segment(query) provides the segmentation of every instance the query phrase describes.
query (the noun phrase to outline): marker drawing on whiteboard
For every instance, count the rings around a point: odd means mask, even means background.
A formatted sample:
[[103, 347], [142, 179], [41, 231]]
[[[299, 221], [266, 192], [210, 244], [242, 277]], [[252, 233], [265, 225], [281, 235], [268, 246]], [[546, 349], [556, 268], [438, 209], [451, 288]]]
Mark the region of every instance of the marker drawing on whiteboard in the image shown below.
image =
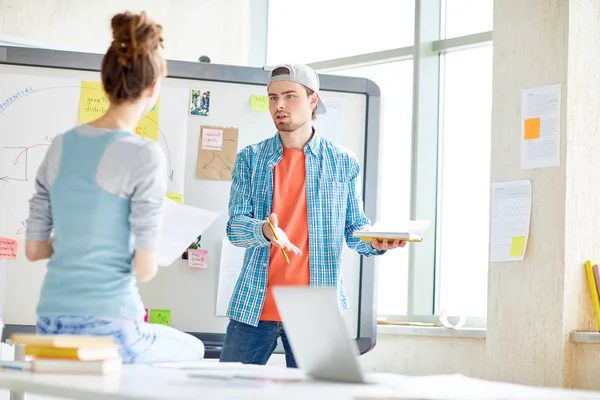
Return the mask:
[[[70, 88], [80, 90], [82, 86], [78, 85], [67, 85], [65, 86], [61, 86], [49, 87], [41, 89], [34, 89], [31, 87], [26, 88], [3, 100], [0, 104], [0, 114], [21, 99], [32, 94], [43, 92], [48, 90], [65, 89]], [[159, 125], [158, 130], [165, 144], [168, 161], [169, 164], [167, 174], [170, 181], [174, 181], [174, 172], [172, 165], [170, 150], [165, 136]], [[27, 181], [27, 178], [23, 179], [13, 178], [9, 176], [0, 177], [0, 182], [6, 182], [10, 180], [23, 181]], [[158, 125], [156, 121], [146, 116], [149, 120]]]
[[[2, 157], [6, 156], [9, 157], [11, 152], [15, 155], [12, 164], [13, 168], [19, 166], [19, 169], [12, 170], [10, 175], [0, 177], [0, 181], [8, 183], [10, 181], [17, 181], [28, 182], [28, 154], [31, 149], [38, 147], [48, 147], [50, 143], [41, 143], [26, 147], [24, 146], [14, 147], [2, 147]], [[47, 137], [46, 137], [47, 140], [52, 140]], [[20, 161], [24, 160], [24, 162]]]

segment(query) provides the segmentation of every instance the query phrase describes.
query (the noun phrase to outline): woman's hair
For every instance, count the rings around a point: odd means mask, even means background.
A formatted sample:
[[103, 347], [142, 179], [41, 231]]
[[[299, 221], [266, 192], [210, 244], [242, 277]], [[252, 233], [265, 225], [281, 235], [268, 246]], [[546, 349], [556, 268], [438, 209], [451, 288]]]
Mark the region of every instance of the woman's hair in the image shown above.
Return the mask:
[[148, 18], [145, 12], [138, 14], [127, 12], [115, 15], [112, 19], [111, 23], [113, 34], [113, 40], [103, 59], [101, 70], [102, 83], [111, 102], [119, 103], [138, 99], [144, 90], [150, 87], [157, 78], [166, 76], [167, 72], [166, 62], [162, 54], [163, 42], [161, 25], [157, 24]]

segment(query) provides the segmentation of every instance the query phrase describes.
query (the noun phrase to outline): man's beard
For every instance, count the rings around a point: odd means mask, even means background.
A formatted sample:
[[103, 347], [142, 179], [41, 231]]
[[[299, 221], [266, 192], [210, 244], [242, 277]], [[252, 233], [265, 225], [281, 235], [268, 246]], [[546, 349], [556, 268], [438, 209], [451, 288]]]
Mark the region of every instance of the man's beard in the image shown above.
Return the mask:
[[305, 121], [301, 123], [294, 123], [293, 121], [289, 123], [285, 122], [280, 123], [276, 123], [276, 126], [279, 132], [293, 132], [297, 130], [307, 123], [307, 121]]

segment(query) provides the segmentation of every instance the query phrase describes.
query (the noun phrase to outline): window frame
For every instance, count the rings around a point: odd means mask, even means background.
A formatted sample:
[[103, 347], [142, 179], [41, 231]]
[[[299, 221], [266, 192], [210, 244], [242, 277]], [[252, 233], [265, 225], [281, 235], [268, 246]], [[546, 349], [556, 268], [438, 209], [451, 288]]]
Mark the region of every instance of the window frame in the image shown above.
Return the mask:
[[[411, 176], [411, 207], [410, 214], [412, 219], [428, 219], [432, 221], [428, 239], [417, 246], [409, 246], [408, 308], [406, 315], [378, 315], [378, 318], [405, 323], [415, 322], [435, 324], [439, 324], [440, 280], [436, 263], [440, 255], [437, 247], [440, 226], [438, 219], [440, 205], [439, 198], [439, 164], [443, 154], [439, 154], [438, 149], [442, 135], [443, 119], [444, 75], [443, 54], [492, 44], [493, 31], [482, 32], [464, 36], [442, 39], [444, 33], [445, 0], [415, 0], [415, 21], [414, 42], [412, 46], [404, 47], [340, 58], [313, 62], [308, 65], [321, 73], [334, 73], [339, 70], [404, 60], [413, 59], [412, 161]], [[486, 327], [486, 317], [467, 317], [467, 327], [482, 328]]]

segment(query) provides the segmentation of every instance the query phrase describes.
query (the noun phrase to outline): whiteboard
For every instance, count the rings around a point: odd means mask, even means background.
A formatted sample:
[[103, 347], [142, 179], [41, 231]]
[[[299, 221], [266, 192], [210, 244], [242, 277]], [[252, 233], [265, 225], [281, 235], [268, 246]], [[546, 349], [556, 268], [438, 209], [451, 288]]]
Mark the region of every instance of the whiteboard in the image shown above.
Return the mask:
[[[154, 281], [138, 284], [146, 308], [170, 309], [173, 326], [187, 332], [224, 334], [228, 320], [215, 315], [221, 247], [225, 232], [230, 181], [197, 179], [196, 172], [201, 125], [231, 126], [238, 128], [238, 151], [247, 145], [258, 142], [274, 135], [276, 130], [268, 112], [253, 110], [250, 105], [251, 95], [265, 95], [267, 72], [257, 68], [225, 66], [178, 62], [169, 62], [170, 77], [163, 82], [159, 105], [159, 143], [167, 156], [168, 192], [183, 194], [183, 203], [221, 212], [220, 216], [202, 236], [201, 248], [208, 251], [208, 269], [189, 268], [186, 260], [178, 260], [168, 267], [160, 269]], [[16, 238], [20, 249], [16, 260], [7, 260], [3, 318], [6, 324], [34, 325], [36, 320], [35, 309], [45, 271], [46, 261], [31, 263], [24, 258], [25, 220], [28, 214], [28, 202], [34, 190], [35, 174], [52, 138], [77, 125], [81, 81], [99, 81], [99, 58], [94, 55], [43, 50], [0, 47], [0, 237]], [[322, 76], [322, 97], [330, 109], [329, 113], [318, 116], [314, 126], [321, 135], [356, 153], [369, 191], [365, 200], [367, 215], [375, 220], [376, 211], [378, 135], [366, 131], [378, 131], [378, 98], [371, 82], [363, 79], [328, 76]], [[342, 256], [342, 273], [351, 308], [343, 317], [356, 338], [367, 337], [374, 343], [376, 268], [371, 259], [362, 257], [345, 247]], [[191, 90], [211, 91], [209, 116], [190, 116], [188, 107]], [[367, 170], [366, 157], [371, 161]]]

